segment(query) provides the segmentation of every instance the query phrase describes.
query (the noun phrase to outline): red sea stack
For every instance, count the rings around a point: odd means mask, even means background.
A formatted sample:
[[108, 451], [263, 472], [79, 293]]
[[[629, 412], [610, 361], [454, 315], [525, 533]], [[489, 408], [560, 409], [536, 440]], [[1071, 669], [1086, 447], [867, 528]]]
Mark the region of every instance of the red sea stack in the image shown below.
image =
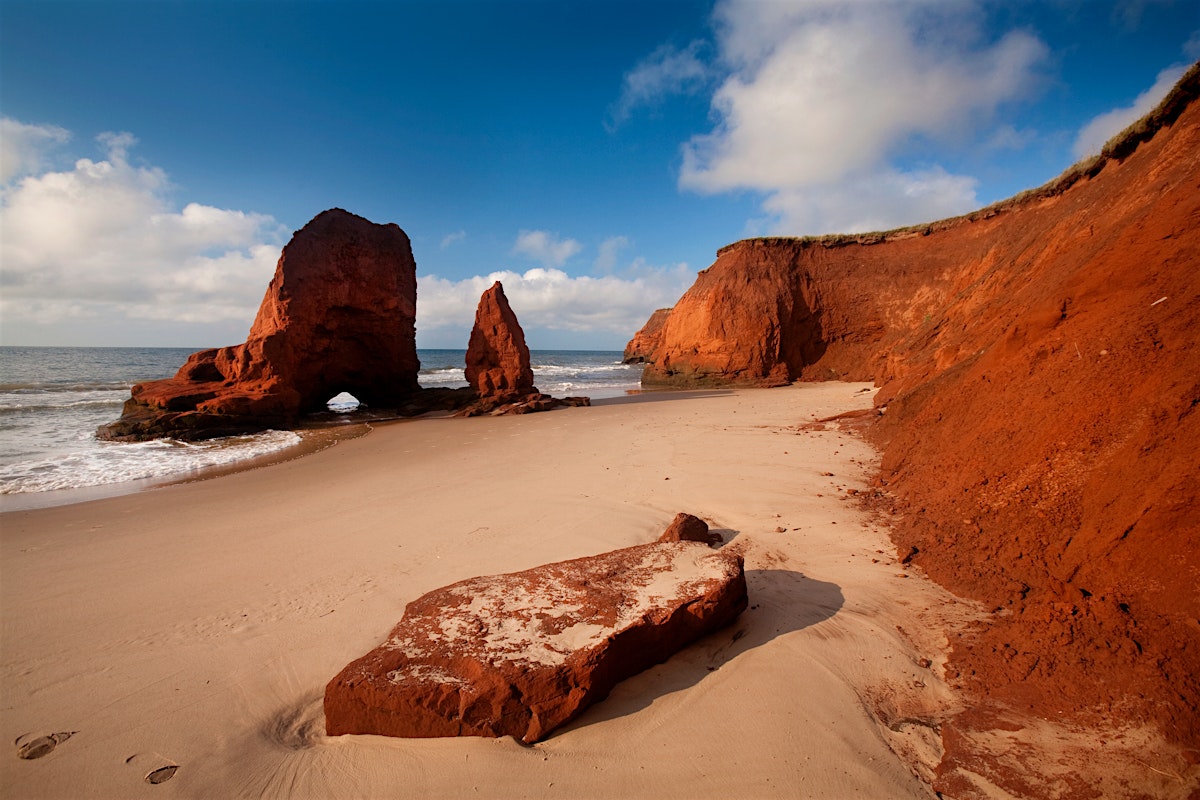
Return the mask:
[[472, 578], [429, 593], [411, 603], [385, 643], [350, 664], [326, 686], [324, 705], [328, 735], [373, 734], [402, 737], [510, 736], [532, 744], [607, 695], [618, 682], [668, 658], [690, 642], [733, 621], [748, 604], [741, 556], [713, 551], [698, 542], [648, 544], [504, 575]]
[[462, 416], [526, 414], [566, 406], [590, 406], [590, 399], [585, 397], [554, 398], [541, 392], [534, 386], [530, 355], [522, 329], [504, 293], [502, 285], [498, 280], [481, 296], [466, 355], [465, 376], [477, 399], [457, 413]]
[[329, 398], [345, 390], [368, 406], [393, 407], [418, 390], [415, 333], [416, 280], [415, 265], [408, 236], [395, 224], [376, 224], [338, 208], [321, 213], [295, 234], [283, 252], [245, 344], [194, 353], [174, 378], [135, 385], [121, 419], [99, 429], [101, 439], [134, 440], [167, 436], [197, 439], [293, 425], [302, 413], [323, 409]]
[[502, 284], [498, 281], [481, 296], [467, 350], [465, 375], [468, 382], [481, 399], [503, 399], [536, 393], [529, 352], [522, 329], [504, 293]]

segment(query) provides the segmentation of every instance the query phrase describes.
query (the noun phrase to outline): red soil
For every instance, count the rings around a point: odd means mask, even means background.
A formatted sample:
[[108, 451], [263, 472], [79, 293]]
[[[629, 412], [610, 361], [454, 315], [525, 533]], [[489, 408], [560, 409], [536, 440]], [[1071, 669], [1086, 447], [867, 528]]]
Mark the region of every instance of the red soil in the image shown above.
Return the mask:
[[[798, 379], [874, 379], [882, 414], [865, 431], [884, 451], [879, 483], [897, 512], [893, 535], [899, 551], [952, 591], [983, 602], [994, 612], [987, 626], [956, 637], [949, 676], [975, 698], [973, 710], [944, 728], [943, 789], [959, 796], [954, 770], [988, 757], [971, 736], [1012, 714], [1078, 722], [1153, 723], [1192, 766], [1200, 760], [1200, 377], [1200, 70], [1194, 67], [1140, 131], [1111, 146], [1106, 156], [1039, 190], [966, 217], [897, 232], [854, 237], [750, 240], [726, 248], [669, 315], [647, 371], [650, 382], [771, 384]], [[1011, 766], [1001, 783], [1022, 794], [1028, 779]]]
[[889, 381], [876, 400], [887, 411], [870, 435], [885, 446], [881, 481], [903, 498], [903, 511], [893, 538], [935, 580], [998, 611], [989, 626], [955, 641], [953, 662], [968, 690], [996, 704], [1046, 717], [1082, 712], [1112, 719], [1153, 723], [1200, 762], [1200, 290], [1200, 104], [1193, 102], [1181, 117], [1128, 157], [1060, 194], [1003, 213], [986, 256], [968, 265], [953, 300], [889, 352]]

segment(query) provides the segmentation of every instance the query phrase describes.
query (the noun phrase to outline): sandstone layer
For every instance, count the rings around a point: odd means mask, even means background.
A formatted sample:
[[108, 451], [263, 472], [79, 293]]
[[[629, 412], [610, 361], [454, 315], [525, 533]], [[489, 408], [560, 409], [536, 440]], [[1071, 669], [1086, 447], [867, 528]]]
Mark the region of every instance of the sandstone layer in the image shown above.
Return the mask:
[[534, 743], [602, 698], [620, 681], [662, 661], [692, 641], [733, 621], [748, 605], [742, 556], [714, 551], [696, 541], [641, 545], [510, 574], [475, 578], [435, 590], [410, 603], [385, 643], [350, 664], [326, 686], [324, 705], [328, 735], [373, 734], [402, 737], [509, 736]]
[[416, 275], [409, 237], [395, 224], [376, 224], [338, 208], [321, 213], [300, 230], [284, 248], [245, 344], [193, 353], [174, 378], [135, 385], [120, 420], [100, 428], [101, 439], [136, 440], [168, 436], [180, 439], [199, 439], [293, 425], [302, 413], [323, 409], [330, 398], [345, 390], [367, 406], [396, 407], [418, 390], [415, 333]]
[[958, 639], [950, 672], [987, 707], [944, 728], [947, 776], [958, 759], [972, 759], [965, 727], [996, 725], [997, 713], [1032, 713], [1044, 718], [1152, 723], [1200, 761], [1200, 484], [1200, 347], [1200, 75], [1194, 66], [1156, 112], [1050, 185], [968, 216], [885, 234], [743, 241], [724, 249], [670, 313], [646, 371], [647, 384], [776, 384], [798, 379], [871, 379], [881, 387], [867, 435], [884, 447], [879, 493], [897, 514], [894, 537], [900, 552], [947, 587], [996, 611], [990, 625]]

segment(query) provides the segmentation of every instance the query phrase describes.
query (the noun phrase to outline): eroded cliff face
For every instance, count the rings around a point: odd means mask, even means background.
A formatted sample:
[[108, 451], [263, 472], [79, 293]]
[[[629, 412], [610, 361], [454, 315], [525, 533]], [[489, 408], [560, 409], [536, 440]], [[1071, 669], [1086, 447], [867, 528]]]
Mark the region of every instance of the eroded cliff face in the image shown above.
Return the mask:
[[625, 348], [623, 355], [623, 362], [629, 364], [644, 363], [659, 345], [661, 341], [663, 328], [671, 312], [671, 308], [662, 308], [655, 311], [644, 326], [635, 335]]
[[[1140, 133], [1112, 146], [1106, 156], [1042, 189], [966, 217], [890, 234], [805, 240], [751, 240], [726, 247], [671, 312], [646, 372], [646, 383], [771, 385], [797, 379], [875, 380], [880, 414], [866, 431], [884, 450], [879, 488], [898, 515], [893, 535], [899, 550], [952, 590], [993, 608], [991, 624], [956, 640], [950, 674], [990, 707], [1058, 718], [1060, 714], [1153, 723], [1200, 762], [1200, 361], [1200, 76], [1194, 67]], [[953, 774], [955, 759], [971, 759], [969, 742], [950, 734], [945, 773]]]

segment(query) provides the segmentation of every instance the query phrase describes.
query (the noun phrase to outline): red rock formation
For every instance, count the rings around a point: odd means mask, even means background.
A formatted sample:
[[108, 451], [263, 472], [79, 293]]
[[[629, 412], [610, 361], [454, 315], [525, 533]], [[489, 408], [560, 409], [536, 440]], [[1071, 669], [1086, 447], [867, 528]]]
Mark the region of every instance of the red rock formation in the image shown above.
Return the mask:
[[328, 735], [367, 733], [403, 737], [472, 736], [511, 736], [534, 743], [605, 696], [619, 681], [662, 661], [692, 641], [733, 621], [748, 605], [741, 556], [713, 551], [696, 542], [673, 542], [642, 545], [511, 574], [470, 579], [433, 591], [410, 603], [385, 643], [350, 664], [326, 686], [324, 705]]
[[690, 514], [680, 512], [657, 541], [662, 542], [694, 541], [716, 546], [722, 542], [721, 534], [710, 533], [708, 524], [701, 519]]
[[302, 413], [322, 409], [330, 397], [347, 390], [367, 406], [394, 407], [418, 389], [414, 323], [416, 296], [415, 264], [407, 235], [395, 224], [378, 225], [339, 209], [322, 212], [295, 234], [283, 252], [245, 344], [194, 353], [174, 378], [135, 385], [121, 419], [100, 429], [101, 438], [128, 440], [160, 437], [203, 438], [292, 425]]
[[642, 328], [634, 336], [626, 346], [623, 357], [623, 364], [645, 363], [661, 343], [663, 328], [671, 311], [670, 307], [656, 310]]
[[481, 296], [466, 355], [465, 377], [478, 398], [458, 414], [462, 416], [525, 414], [565, 406], [589, 406], [591, 399], [584, 397], [571, 397], [559, 399], [540, 393], [534, 384], [529, 350], [525, 342], [523, 331], [504, 293], [502, 285], [498, 280]]
[[500, 400], [538, 392], [534, 385], [529, 352], [522, 329], [507, 299], [500, 282], [496, 281], [480, 298], [466, 354], [465, 378], [481, 399], [491, 398]]
[[946, 790], [955, 795], [952, 772], [976, 756], [969, 730], [1019, 709], [1052, 719], [1100, 717], [1157, 724], [1168, 738], [1200, 758], [1200, 519], [1200, 353], [1195, 332], [1200, 329], [1200, 74], [1194, 67], [1159, 110], [1097, 159], [1075, 168], [1049, 186], [966, 217], [884, 235], [742, 242], [725, 249], [670, 314], [647, 380], [767, 383], [832, 377], [876, 380], [881, 415], [867, 433], [884, 448], [881, 483], [900, 515], [892, 537], [937, 581], [996, 610], [988, 625], [956, 640], [950, 673], [984, 705], [944, 727]]

